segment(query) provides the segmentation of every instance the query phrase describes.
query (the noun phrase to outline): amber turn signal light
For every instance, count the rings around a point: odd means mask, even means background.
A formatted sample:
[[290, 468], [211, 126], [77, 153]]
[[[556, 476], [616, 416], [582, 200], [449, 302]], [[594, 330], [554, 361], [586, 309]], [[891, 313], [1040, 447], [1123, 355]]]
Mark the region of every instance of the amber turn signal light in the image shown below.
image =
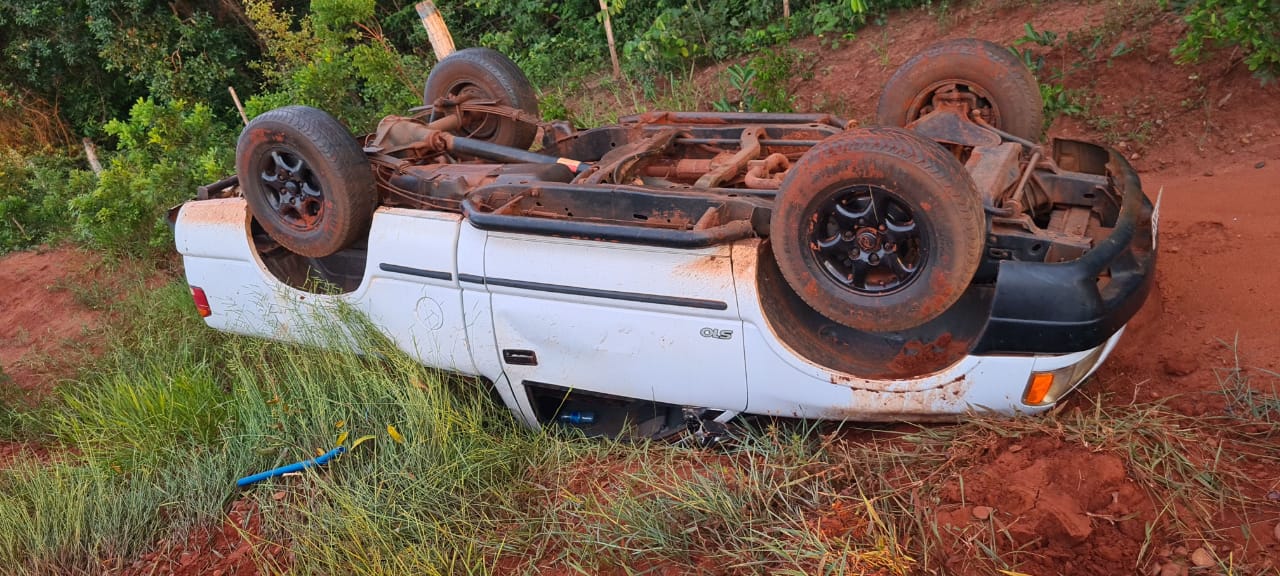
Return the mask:
[[1024, 396], [1023, 403], [1030, 405], [1037, 405], [1043, 403], [1054, 382], [1054, 374], [1051, 372], [1042, 372], [1033, 374], [1029, 385]]

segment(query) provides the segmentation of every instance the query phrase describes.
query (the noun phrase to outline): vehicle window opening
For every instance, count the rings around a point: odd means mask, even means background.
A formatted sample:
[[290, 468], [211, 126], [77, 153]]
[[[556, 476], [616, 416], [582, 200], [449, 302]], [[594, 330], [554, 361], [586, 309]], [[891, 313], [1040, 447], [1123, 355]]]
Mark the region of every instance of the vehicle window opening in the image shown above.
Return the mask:
[[647, 438], [656, 439], [667, 437], [685, 428], [682, 408], [676, 405], [572, 389], [555, 385], [526, 381], [522, 383], [539, 422], [544, 425], [572, 431], [576, 430], [589, 437], [617, 437], [637, 439]]
[[290, 251], [273, 240], [254, 218], [251, 227], [251, 242], [263, 265], [274, 278], [295, 289], [314, 294], [333, 294], [354, 292], [360, 286], [367, 262], [367, 236], [348, 247], [332, 255], [320, 258], [305, 257]]

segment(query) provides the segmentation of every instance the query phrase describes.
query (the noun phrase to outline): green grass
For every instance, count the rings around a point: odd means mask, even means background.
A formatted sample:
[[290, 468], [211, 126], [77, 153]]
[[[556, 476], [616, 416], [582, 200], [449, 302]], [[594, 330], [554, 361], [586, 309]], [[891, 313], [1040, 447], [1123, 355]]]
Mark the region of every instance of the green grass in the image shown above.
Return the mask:
[[[1246, 518], [1257, 504], [1240, 489], [1250, 481], [1239, 470], [1243, 457], [1276, 463], [1272, 441], [1278, 425], [1258, 415], [1275, 395], [1243, 396], [1239, 372], [1227, 372], [1223, 390], [1239, 405], [1256, 409], [1207, 420], [1184, 417], [1157, 403], [1117, 406], [1089, 398], [1043, 417], [1006, 420], [976, 418], [964, 425], [856, 432], [857, 441], [837, 426], [789, 422], [755, 423], [728, 450], [710, 452], [681, 444], [599, 441], [523, 428], [478, 382], [437, 374], [415, 363], [349, 311], [338, 311], [346, 324], [319, 333], [345, 335], [367, 354], [322, 349], [324, 337], [300, 347], [219, 334], [205, 328], [192, 311], [184, 284], [173, 283], [153, 291], [140, 287], [113, 307], [121, 323], [109, 329], [109, 351], [41, 407], [0, 404], [0, 439], [41, 439], [59, 455], [50, 461], [26, 460], [0, 471], [0, 565], [19, 573], [97, 573], [104, 559], [134, 559], [161, 540], [217, 523], [233, 499], [250, 497], [261, 507], [265, 538], [289, 545], [300, 574], [455, 574], [532, 573], [551, 565], [590, 574], [608, 571], [639, 573], [664, 564], [695, 571], [713, 567], [739, 573], [907, 574], [948, 570], [943, 542], [964, 542], [963, 565], [983, 570], [1014, 569], [1030, 554], [995, 527], [957, 539], [938, 527], [932, 512], [943, 486], [989, 458], [983, 451], [999, 440], [1044, 438], [1121, 456], [1132, 476], [1164, 509], [1160, 528], [1149, 526], [1144, 562], [1170, 534], [1204, 535], [1219, 511], [1232, 510]], [[237, 477], [302, 459], [332, 447], [345, 432], [347, 444], [366, 434], [375, 437], [323, 469], [237, 491]], [[837, 513], [851, 529], [833, 535], [822, 530], [819, 520]], [[391, 424], [404, 441], [387, 433]]]

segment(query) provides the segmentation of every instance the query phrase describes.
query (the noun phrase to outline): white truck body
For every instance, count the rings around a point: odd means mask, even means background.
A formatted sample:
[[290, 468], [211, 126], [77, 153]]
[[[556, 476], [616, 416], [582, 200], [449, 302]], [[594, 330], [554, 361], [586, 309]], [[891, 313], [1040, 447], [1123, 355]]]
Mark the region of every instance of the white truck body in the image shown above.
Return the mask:
[[760, 239], [751, 238], [705, 248], [685, 249], [486, 231], [474, 227], [461, 213], [382, 207], [374, 215], [367, 247], [367, 259], [360, 287], [346, 294], [326, 295], [297, 290], [276, 278], [262, 262], [251, 235], [251, 217], [244, 199], [238, 197], [185, 203], [174, 226], [189, 285], [203, 291], [209, 302], [208, 326], [227, 332], [297, 342], [341, 300], [360, 311], [402, 350], [425, 365], [490, 381], [507, 406], [531, 427], [542, 422], [526, 388], [530, 383], [550, 384], [559, 388], [724, 412], [857, 421], [952, 420], [973, 412], [1034, 413], [1051, 408], [1053, 401], [1031, 406], [1022, 401], [1034, 373], [1069, 373], [1068, 391], [1093, 373], [1114, 347], [1123, 329], [1097, 347], [1063, 355], [965, 355], [941, 370], [905, 379], [871, 379], [830, 369], [803, 357], [777, 337], [763, 309], [756, 280]]

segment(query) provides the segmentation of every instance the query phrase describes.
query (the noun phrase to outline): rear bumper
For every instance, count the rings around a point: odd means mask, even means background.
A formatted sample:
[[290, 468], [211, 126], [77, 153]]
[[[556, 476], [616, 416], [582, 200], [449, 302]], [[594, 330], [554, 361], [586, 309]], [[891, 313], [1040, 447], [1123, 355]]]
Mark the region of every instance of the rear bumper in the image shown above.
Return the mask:
[[1153, 206], [1142, 190], [1139, 178], [1125, 158], [1109, 148], [1089, 146], [1095, 158], [1084, 160], [1101, 173], [1103, 168], [1121, 195], [1121, 207], [1114, 231], [1078, 260], [1062, 263], [1004, 261], [1000, 264], [990, 319], [973, 352], [977, 354], [1023, 353], [1028, 354], [1062, 354], [1094, 348], [1106, 342], [1122, 328], [1144, 303], [1153, 281], [1156, 252], [1154, 248], [1152, 222]]

